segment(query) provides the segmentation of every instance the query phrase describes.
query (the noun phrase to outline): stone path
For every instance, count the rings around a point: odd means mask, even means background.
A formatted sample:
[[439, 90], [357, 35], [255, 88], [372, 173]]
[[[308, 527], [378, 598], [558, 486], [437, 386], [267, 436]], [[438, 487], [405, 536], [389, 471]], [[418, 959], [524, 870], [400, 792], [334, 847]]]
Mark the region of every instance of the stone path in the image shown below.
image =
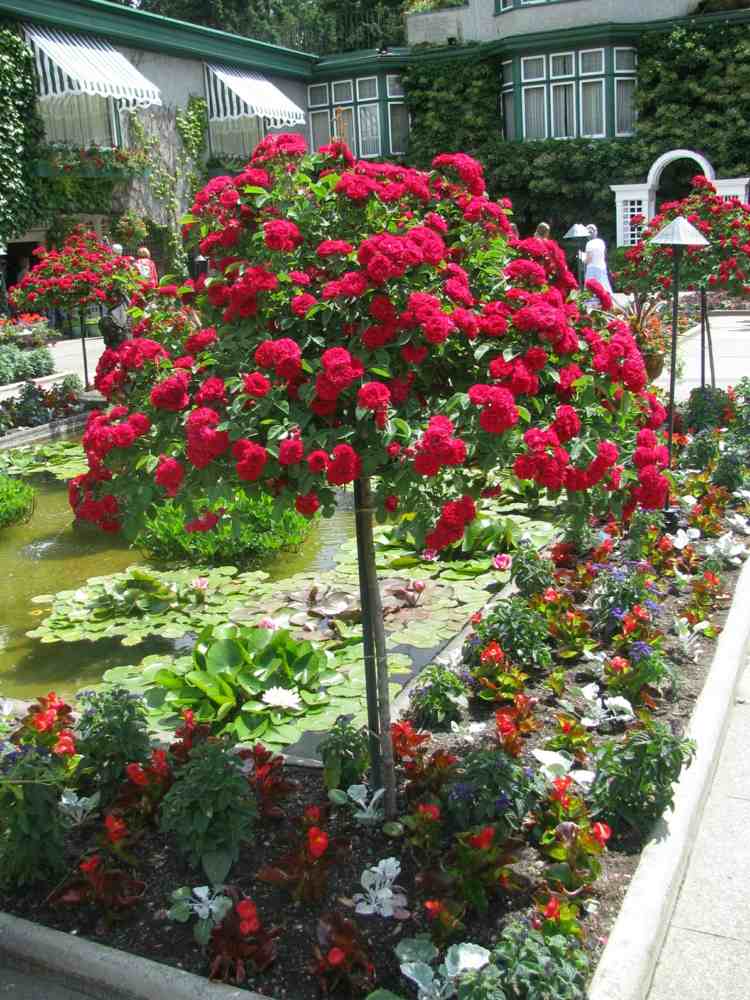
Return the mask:
[[[84, 370], [82, 346], [81, 338], [60, 340], [49, 346], [55, 362], [55, 371], [62, 372], [74, 372], [84, 382]], [[104, 350], [104, 343], [101, 337], [85, 339], [89, 379], [92, 384], [98, 361]]]
[[747, 1000], [750, 995], [750, 907], [747, 900], [750, 887], [750, 704], [750, 660], [738, 688], [723, 751], [655, 974], [648, 1000]]
[[39, 975], [33, 975], [17, 972], [0, 964], [0, 1000], [47, 1000], [91, 1000], [91, 994], [85, 994]]
[[[746, 314], [713, 314], [710, 319], [717, 387], [724, 388], [735, 384], [743, 375], [750, 376], [750, 311]], [[678, 381], [675, 394], [678, 400], [686, 399], [693, 388], [700, 385], [700, 327], [698, 326], [678, 343]], [[667, 371], [658, 379], [656, 384], [668, 391], [669, 383]], [[710, 371], [708, 359], [706, 354], [706, 380], [710, 385]]]

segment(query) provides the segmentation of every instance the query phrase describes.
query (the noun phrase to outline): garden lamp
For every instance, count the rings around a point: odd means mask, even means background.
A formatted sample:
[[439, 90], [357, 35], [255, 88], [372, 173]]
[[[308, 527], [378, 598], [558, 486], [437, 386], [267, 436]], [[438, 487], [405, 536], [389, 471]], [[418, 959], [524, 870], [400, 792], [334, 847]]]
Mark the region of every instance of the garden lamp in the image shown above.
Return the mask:
[[671, 246], [673, 253], [673, 305], [669, 405], [668, 450], [668, 466], [671, 470], [674, 426], [677, 346], [678, 311], [680, 264], [685, 247], [707, 246], [709, 241], [682, 215], [665, 226], [648, 242], [656, 245]]
[[575, 242], [578, 249], [577, 257], [578, 261], [578, 272], [579, 286], [583, 289], [584, 283], [584, 262], [581, 255], [586, 242], [591, 238], [587, 228], [583, 224], [577, 223], [572, 226], [565, 234], [563, 239]]
[[193, 264], [193, 277], [197, 280], [202, 275], [207, 275], [208, 271], [208, 259], [200, 253], [194, 257]]

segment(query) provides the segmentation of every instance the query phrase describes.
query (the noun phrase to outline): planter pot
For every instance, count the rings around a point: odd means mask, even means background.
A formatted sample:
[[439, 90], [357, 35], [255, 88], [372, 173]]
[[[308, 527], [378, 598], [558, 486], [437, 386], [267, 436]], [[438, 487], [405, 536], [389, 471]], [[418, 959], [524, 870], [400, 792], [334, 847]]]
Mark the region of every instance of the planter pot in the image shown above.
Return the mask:
[[49, 161], [42, 160], [35, 163], [34, 170], [36, 176], [46, 178], [70, 177], [98, 179], [109, 179], [117, 181], [128, 181], [137, 176], [147, 176], [150, 171], [146, 168], [134, 171], [107, 166], [100, 168], [90, 164], [73, 164], [68, 168], [60, 167]]
[[646, 370], [650, 380], [653, 381], [660, 376], [664, 368], [665, 359], [663, 354], [649, 353], [644, 353], [643, 357], [644, 359]]

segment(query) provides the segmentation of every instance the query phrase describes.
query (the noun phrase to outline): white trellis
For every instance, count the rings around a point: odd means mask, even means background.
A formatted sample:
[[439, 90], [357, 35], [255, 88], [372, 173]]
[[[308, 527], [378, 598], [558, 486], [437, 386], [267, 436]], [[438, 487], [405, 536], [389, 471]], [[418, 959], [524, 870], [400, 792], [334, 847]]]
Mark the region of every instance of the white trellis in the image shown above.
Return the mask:
[[686, 149], [677, 149], [663, 154], [653, 164], [644, 183], [615, 185], [610, 186], [616, 201], [617, 245], [627, 247], [639, 243], [642, 224], [632, 223], [633, 217], [642, 216], [647, 223], [656, 215], [656, 204], [657, 192], [663, 171], [670, 164], [680, 159], [690, 159], [697, 163], [702, 173], [713, 182], [719, 194], [725, 199], [736, 198], [743, 202], [747, 202], [750, 177], [743, 177], [728, 179], [716, 179], [714, 168], [702, 154]]

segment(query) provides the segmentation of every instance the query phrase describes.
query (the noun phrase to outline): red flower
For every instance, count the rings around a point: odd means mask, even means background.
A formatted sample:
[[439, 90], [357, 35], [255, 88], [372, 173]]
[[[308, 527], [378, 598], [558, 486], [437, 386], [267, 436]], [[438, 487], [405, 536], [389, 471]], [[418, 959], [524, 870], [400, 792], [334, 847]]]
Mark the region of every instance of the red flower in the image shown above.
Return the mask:
[[154, 386], [150, 394], [151, 403], [156, 408], [173, 412], [177, 412], [187, 407], [189, 400], [187, 389], [189, 382], [189, 375], [181, 370]]
[[328, 834], [317, 827], [311, 827], [308, 831], [307, 835], [309, 852], [313, 859], [318, 859], [324, 855], [328, 849], [329, 843]]
[[137, 763], [132, 763], [126, 766], [126, 774], [129, 780], [135, 784], [141, 786], [147, 786], [149, 783], [149, 779], [142, 766]]
[[558, 898], [554, 896], [550, 898], [543, 911], [543, 915], [546, 920], [557, 921], [560, 917], [560, 910], [561, 912], [560, 902]]
[[420, 814], [430, 821], [438, 821], [441, 816], [441, 811], [439, 806], [437, 805], [426, 803], [420, 803], [418, 806], [418, 813]]
[[69, 730], [63, 730], [59, 732], [57, 740], [52, 749], [55, 754], [63, 756], [70, 756], [74, 755], [76, 751], [75, 740], [73, 732]]
[[185, 472], [183, 465], [176, 459], [162, 455], [157, 466], [155, 474], [155, 482], [166, 491], [167, 496], [172, 497], [176, 496], [182, 484], [184, 478]]
[[316, 805], [310, 805], [305, 808], [304, 815], [305, 820], [314, 824], [319, 823], [322, 819], [323, 814], [321, 808]]
[[380, 382], [374, 381], [363, 384], [358, 391], [357, 400], [358, 406], [364, 409], [375, 410], [385, 409], [391, 401], [391, 393], [387, 386]]
[[425, 901], [424, 905], [428, 918], [433, 920], [439, 917], [445, 910], [444, 904], [440, 900], [433, 899]]
[[237, 459], [236, 470], [239, 479], [252, 482], [258, 480], [262, 474], [268, 457], [266, 449], [262, 446], [246, 439], [240, 439], [232, 446], [232, 456]]
[[470, 836], [469, 841], [469, 845], [479, 850], [486, 850], [492, 845], [495, 834], [495, 829], [491, 826], [486, 826], [479, 834]]
[[603, 822], [595, 822], [591, 827], [591, 833], [594, 839], [599, 843], [601, 847], [604, 847], [612, 835], [612, 830], [610, 826]]
[[388, 512], [393, 513], [398, 509], [399, 504], [398, 497], [392, 494], [385, 498], [384, 503], [384, 507]]
[[296, 465], [302, 460], [304, 453], [304, 447], [300, 437], [290, 437], [280, 441], [278, 461], [281, 465], [286, 466]]
[[92, 874], [101, 866], [101, 858], [97, 855], [93, 855], [88, 859], [81, 861], [78, 869], [86, 874]]
[[235, 904], [235, 911], [240, 918], [239, 932], [245, 936], [256, 933], [260, 929], [261, 923], [257, 913], [257, 907], [250, 899], [244, 899]]
[[346, 954], [340, 947], [332, 947], [328, 952], [326, 957], [329, 965], [333, 967], [337, 967], [344, 963], [346, 959]]
[[313, 490], [307, 494], [297, 496], [295, 503], [295, 507], [298, 513], [306, 517], [312, 517], [320, 507], [320, 503], [317, 495]]
[[357, 479], [361, 473], [361, 460], [356, 451], [349, 444], [341, 444], [334, 447], [327, 471], [327, 480], [333, 485], [344, 485]]
[[105, 825], [107, 837], [112, 844], [115, 844], [127, 837], [129, 832], [125, 821], [120, 817], [112, 813], [108, 813], [105, 818]]
[[299, 229], [294, 223], [279, 219], [263, 223], [265, 245], [271, 249], [290, 252], [302, 243], [303, 238]]
[[504, 652], [498, 642], [493, 640], [480, 652], [480, 661], [483, 665], [489, 663], [495, 665], [500, 665], [505, 662], [506, 657]]

